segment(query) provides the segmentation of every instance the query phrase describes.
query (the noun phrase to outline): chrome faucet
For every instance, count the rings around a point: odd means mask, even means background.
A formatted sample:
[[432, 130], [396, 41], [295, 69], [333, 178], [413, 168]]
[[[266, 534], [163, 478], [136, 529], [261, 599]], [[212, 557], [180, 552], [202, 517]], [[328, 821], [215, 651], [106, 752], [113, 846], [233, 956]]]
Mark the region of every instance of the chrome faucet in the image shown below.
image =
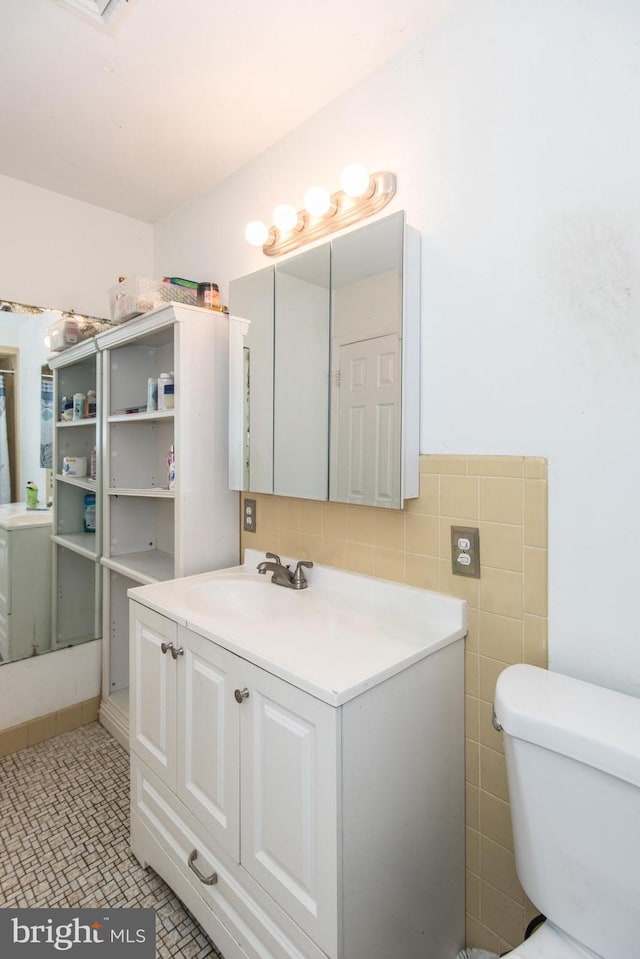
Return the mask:
[[260, 562], [257, 566], [258, 573], [264, 575], [267, 571], [272, 572], [271, 582], [277, 585], [298, 590], [306, 588], [308, 584], [307, 580], [304, 574], [303, 567], [309, 568], [313, 568], [313, 563], [309, 561], [299, 561], [296, 566], [295, 570], [292, 572], [289, 565], [283, 565], [279, 555], [267, 551], [265, 561]]

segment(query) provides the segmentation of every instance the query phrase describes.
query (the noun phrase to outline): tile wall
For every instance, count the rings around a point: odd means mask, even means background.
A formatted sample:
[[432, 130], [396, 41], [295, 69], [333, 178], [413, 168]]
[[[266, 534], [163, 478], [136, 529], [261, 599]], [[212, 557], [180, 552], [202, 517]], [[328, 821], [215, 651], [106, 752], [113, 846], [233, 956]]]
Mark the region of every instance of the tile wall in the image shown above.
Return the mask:
[[[529, 457], [428, 455], [420, 457], [420, 496], [398, 511], [324, 503], [250, 493], [257, 501], [257, 533], [242, 533], [242, 546], [289, 555], [464, 597], [469, 603], [469, 631], [466, 641], [466, 707], [467, 945], [502, 953], [520, 944], [527, 924], [538, 912], [525, 898], [515, 874], [506, 776], [501, 737], [491, 726], [493, 691], [498, 673], [508, 664], [522, 661], [547, 667], [547, 471], [545, 459]], [[478, 526], [480, 531], [481, 579], [475, 580], [451, 575], [450, 525]]]
[[85, 725], [95, 722], [98, 718], [98, 713], [100, 702], [100, 695], [65, 708], [43, 715], [24, 723], [0, 730], [0, 757], [10, 754]]

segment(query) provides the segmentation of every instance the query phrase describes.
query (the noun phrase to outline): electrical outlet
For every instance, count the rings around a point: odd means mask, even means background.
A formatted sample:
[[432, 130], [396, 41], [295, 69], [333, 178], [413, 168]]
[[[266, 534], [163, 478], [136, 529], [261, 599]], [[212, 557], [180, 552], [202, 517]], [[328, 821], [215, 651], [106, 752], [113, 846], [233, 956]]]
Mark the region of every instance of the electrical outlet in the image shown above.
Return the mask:
[[245, 498], [243, 504], [243, 530], [246, 532], [256, 532], [256, 500]]
[[451, 543], [452, 573], [456, 575], [475, 578], [480, 578], [479, 528], [451, 526]]

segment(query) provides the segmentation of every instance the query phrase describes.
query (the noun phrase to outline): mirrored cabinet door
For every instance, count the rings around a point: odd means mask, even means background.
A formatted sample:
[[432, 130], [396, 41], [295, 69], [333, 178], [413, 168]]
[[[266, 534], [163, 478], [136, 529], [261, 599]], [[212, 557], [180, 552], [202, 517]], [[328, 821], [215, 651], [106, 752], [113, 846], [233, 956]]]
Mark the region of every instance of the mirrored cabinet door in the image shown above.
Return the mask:
[[274, 422], [274, 493], [293, 497], [326, 500], [328, 495], [329, 422], [330, 272], [330, 246], [325, 244], [276, 266], [275, 275]]

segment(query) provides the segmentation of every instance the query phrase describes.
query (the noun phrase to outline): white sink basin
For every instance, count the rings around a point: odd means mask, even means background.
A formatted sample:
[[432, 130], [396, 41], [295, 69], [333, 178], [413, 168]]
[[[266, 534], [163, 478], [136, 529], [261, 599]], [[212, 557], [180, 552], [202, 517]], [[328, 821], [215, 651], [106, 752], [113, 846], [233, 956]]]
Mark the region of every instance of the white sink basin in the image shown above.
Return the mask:
[[270, 582], [271, 574], [254, 579], [247, 576], [213, 578], [199, 583], [186, 590], [184, 596], [184, 602], [192, 611], [193, 616], [234, 618], [261, 622], [270, 617], [295, 614], [296, 610], [294, 590], [276, 586]]

